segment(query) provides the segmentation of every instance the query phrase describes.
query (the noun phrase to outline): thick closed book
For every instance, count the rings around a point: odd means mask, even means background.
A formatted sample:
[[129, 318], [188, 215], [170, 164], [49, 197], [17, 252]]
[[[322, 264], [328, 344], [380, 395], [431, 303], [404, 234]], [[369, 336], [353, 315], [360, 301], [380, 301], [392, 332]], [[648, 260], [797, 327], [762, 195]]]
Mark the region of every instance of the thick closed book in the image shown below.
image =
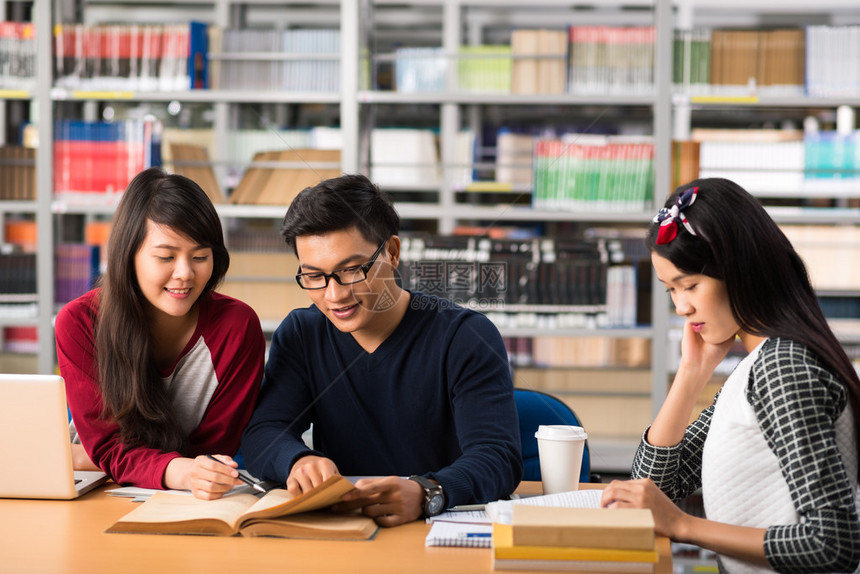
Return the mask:
[[640, 550], [650, 550], [654, 548], [655, 540], [653, 515], [649, 509], [573, 508], [529, 506], [514, 504], [512, 518], [514, 546], [562, 546]]
[[358, 514], [337, 514], [322, 510], [341, 500], [343, 495], [354, 488], [351, 482], [341, 476], [333, 476], [312, 490], [295, 496], [284, 489], [271, 490], [261, 497], [244, 493], [231, 495], [212, 501], [201, 500], [191, 497], [157, 492], [137, 508], [120, 519], [106, 531], [113, 533], [144, 533], [175, 534], [269, 536], [299, 538], [336, 539], [371, 539], [378, 528], [372, 519]]
[[513, 540], [514, 526], [494, 523], [492, 536], [493, 556], [493, 565], [495, 570], [544, 570], [590, 572], [653, 572], [654, 566], [658, 561], [659, 557], [656, 541], [650, 550], [631, 550], [604, 548], [515, 545]]

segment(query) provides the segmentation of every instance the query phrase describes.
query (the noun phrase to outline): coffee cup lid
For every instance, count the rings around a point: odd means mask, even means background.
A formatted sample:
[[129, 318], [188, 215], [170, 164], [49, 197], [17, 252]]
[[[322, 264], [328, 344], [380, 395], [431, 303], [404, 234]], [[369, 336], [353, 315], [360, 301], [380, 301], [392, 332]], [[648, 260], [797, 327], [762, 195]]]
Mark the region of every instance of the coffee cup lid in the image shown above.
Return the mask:
[[572, 440], [587, 439], [587, 433], [582, 427], [569, 425], [539, 425], [538, 430], [535, 434], [535, 438], [550, 440]]

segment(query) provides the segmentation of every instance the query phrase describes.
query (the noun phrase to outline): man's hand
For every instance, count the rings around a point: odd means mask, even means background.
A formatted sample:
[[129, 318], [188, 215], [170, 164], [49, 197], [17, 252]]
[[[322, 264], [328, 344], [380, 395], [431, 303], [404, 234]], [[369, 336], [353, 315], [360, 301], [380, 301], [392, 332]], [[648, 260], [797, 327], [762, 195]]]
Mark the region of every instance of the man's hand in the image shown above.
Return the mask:
[[364, 515], [373, 518], [378, 525], [386, 527], [394, 526], [419, 519], [423, 512], [424, 490], [419, 484], [414, 481], [392, 476], [382, 478], [362, 479], [356, 482], [354, 490], [344, 495], [343, 501], [333, 506], [333, 510], [337, 512], [347, 512], [360, 508]]
[[295, 462], [288, 477], [286, 482], [287, 490], [293, 494], [297, 495], [308, 491], [317, 486], [332, 476], [340, 473], [333, 461], [327, 458], [312, 455], [308, 455], [301, 458]]

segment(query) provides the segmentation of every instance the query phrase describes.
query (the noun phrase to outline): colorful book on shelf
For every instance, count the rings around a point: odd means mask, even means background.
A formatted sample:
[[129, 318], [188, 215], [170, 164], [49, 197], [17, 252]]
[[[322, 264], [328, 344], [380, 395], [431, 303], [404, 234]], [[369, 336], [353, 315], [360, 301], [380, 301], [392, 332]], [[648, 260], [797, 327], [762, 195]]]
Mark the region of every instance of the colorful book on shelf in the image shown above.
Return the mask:
[[0, 146], [0, 200], [34, 200], [36, 196], [36, 170], [35, 165], [36, 149], [17, 146]]
[[76, 90], [115, 91], [182, 91], [192, 89], [204, 89], [208, 87], [208, 25], [200, 22], [161, 24], [89, 24], [59, 23], [54, 28], [55, 82], [58, 87]]
[[845, 45], [856, 45], [860, 38], [860, 24], [842, 26], [820, 25], [807, 26], [805, 30], [806, 51], [805, 56], [805, 72], [806, 92], [808, 96], [829, 98], [836, 97], [857, 97], [860, 92], [860, 75], [856, 72], [860, 67], [860, 54], [856, 50], [844, 49]]
[[673, 84], [676, 90], [682, 93], [695, 94], [708, 93], [710, 87], [711, 37], [711, 30], [706, 28], [695, 28], [693, 29], [678, 29], [674, 30], [673, 53]]
[[534, 157], [534, 182], [532, 200], [534, 208], [561, 210], [608, 211], [643, 211], [649, 206], [653, 196], [654, 145], [651, 137], [615, 136], [606, 136], [587, 134], [565, 134], [562, 139], [539, 139], [535, 142]]
[[514, 29], [511, 34], [511, 54], [513, 61], [511, 84], [511, 94], [533, 94], [538, 93], [538, 30], [526, 29]]
[[608, 548], [595, 548], [583, 546], [567, 546], [523, 545], [514, 543], [514, 527], [509, 525], [493, 523], [492, 539], [493, 567], [496, 570], [531, 570], [622, 573], [627, 572], [650, 573], [660, 557], [655, 542], [648, 550], [632, 550]]
[[153, 146], [158, 145], [153, 136], [153, 121], [125, 120], [110, 122], [90, 122], [74, 120], [60, 120], [55, 122], [54, 135], [54, 191], [56, 195], [76, 200], [103, 202], [106, 195], [120, 194], [135, 175], [144, 169], [153, 166]]
[[539, 58], [537, 62], [537, 94], [562, 94], [566, 92], [567, 79], [568, 34], [566, 30], [557, 30], [539, 29], [537, 33], [537, 45]]
[[698, 178], [700, 173], [699, 169], [700, 161], [700, 142], [692, 140], [680, 141], [676, 140], [672, 142], [672, 157], [671, 161], [672, 185], [672, 189]]
[[54, 250], [55, 262], [55, 303], [62, 304], [69, 302], [92, 289], [100, 271], [100, 249], [98, 245], [76, 244], [63, 243], [56, 246]]
[[0, 25], [0, 70], [0, 89], [23, 90], [31, 90], [35, 88], [36, 78], [36, 29], [32, 22], [24, 22], [2, 21]]
[[234, 494], [210, 501], [158, 492], [107, 529], [108, 533], [191, 534], [261, 536], [296, 538], [367, 540], [373, 537], [378, 528], [372, 519], [358, 514], [336, 514], [322, 510], [341, 500], [342, 496], [354, 488], [351, 482], [342, 476], [333, 476], [315, 488], [296, 496], [283, 489], [270, 490], [259, 498], [253, 494]]
[[196, 90], [209, 88], [208, 64], [208, 26], [201, 22], [192, 21], [188, 24], [189, 30], [188, 34], [189, 40], [187, 63], [187, 73], [189, 80], [189, 89]]
[[394, 61], [395, 89], [399, 92], [409, 93], [422, 92], [440, 92], [445, 90], [445, 77], [447, 66], [444, 50], [440, 47], [402, 47], [395, 50]]
[[629, 95], [641, 95], [654, 93], [654, 50], [656, 33], [653, 27], [570, 26], [569, 33], [568, 93], [582, 95], [602, 95], [606, 94]]
[[511, 47], [504, 45], [481, 45], [479, 46], [461, 46], [458, 61], [458, 89], [467, 92], [500, 93], [511, 93]]
[[0, 251], [0, 302], [17, 303], [34, 301], [36, 296], [36, 253], [24, 253], [18, 246], [3, 245]]

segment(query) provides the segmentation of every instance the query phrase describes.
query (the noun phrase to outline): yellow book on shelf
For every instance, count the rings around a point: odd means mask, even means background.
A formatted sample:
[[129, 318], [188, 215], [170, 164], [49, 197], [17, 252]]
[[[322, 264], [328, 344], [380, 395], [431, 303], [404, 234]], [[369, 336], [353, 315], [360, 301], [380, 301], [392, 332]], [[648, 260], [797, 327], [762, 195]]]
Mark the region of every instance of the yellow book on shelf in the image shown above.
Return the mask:
[[515, 570], [519, 569], [565, 571], [612, 572], [653, 572], [654, 565], [658, 562], [659, 556], [656, 541], [650, 550], [629, 550], [605, 548], [545, 546], [533, 545], [514, 545], [514, 530], [512, 525], [494, 523], [492, 537], [493, 567], [497, 570]]
[[253, 494], [233, 494], [216, 500], [208, 501], [186, 496], [158, 492], [137, 508], [124, 516], [106, 531], [112, 533], [132, 533], [230, 535], [331, 539], [371, 539], [378, 528], [372, 519], [358, 514], [337, 515], [330, 512], [312, 512], [327, 508], [340, 500], [344, 494], [355, 487], [343, 476], [333, 476], [311, 490], [296, 496], [283, 489], [270, 490], [260, 498]]
[[650, 509], [575, 508], [545, 507], [526, 505], [514, 505], [512, 518], [513, 542], [516, 546], [564, 546], [637, 550], [652, 550], [655, 544], [654, 523]]

